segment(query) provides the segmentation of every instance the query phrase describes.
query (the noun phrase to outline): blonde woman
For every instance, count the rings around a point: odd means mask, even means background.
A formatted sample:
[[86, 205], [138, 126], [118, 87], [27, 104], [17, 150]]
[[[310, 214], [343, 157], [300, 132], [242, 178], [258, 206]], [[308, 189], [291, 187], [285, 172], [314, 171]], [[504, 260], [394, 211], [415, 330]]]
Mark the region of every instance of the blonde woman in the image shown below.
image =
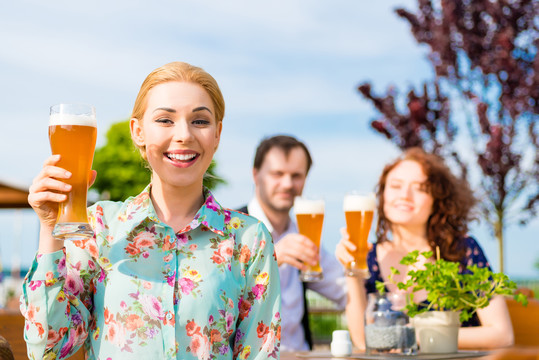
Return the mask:
[[30, 359], [66, 359], [84, 345], [89, 359], [236, 359], [255, 359], [278, 358], [280, 342], [280, 293], [277, 264], [271, 237], [262, 223], [251, 217], [222, 207], [203, 185], [203, 178], [218, 147], [223, 123], [224, 99], [214, 78], [202, 69], [182, 62], [172, 62], [152, 71], [143, 83], [136, 100], [130, 123], [132, 139], [153, 171], [151, 183], [141, 193], [122, 202], [98, 202], [89, 208], [89, 219], [96, 236], [86, 241], [58, 241], [51, 236], [57, 212], [57, 204], [65, 199], [70, 187], [62, 181], [71, 175], [56, 165], [60, 155], [49, 156], [30, 189], [29, 202], [38, 215], [41, 224], [38, 254], [25, 280], [21, 308], [26, 318], [25, 334]]

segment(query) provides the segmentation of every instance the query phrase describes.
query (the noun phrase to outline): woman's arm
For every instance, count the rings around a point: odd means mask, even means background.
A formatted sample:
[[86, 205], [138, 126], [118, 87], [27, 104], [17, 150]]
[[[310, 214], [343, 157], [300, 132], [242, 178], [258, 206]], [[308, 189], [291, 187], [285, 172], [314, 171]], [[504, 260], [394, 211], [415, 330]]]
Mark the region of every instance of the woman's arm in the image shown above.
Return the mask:
[[349, 332], [354, 345], [361, 350], [365, 350], [364, 323], [365, 310], [367, 306], [367, 299], [364, 282], [364, 279], [357, 277], [347, 277], [348, 297], [348, 302], [346, 308], [346, 315]]
[[474, 327], [468, 327], [460, 328], [458, 342], [459, 348], [466, 349], [490, 349], [511, 346], [514, 342], [514, 337], [512, 325], [510, 317], [505, 300], [503, 296], [495, 296], [487, 307], [478, 310], [477, 313], [482, 326]]
[[[365, 310], [367, 306], [367, 298], [365, 286], [365, 281], [361, 276], [355, 277], [351, 277], [347, 276], [346, 279], [348, 291], [348, 298], [346, 308], [346, 315], [348, 327], [352, 341], [358, 349], [365, 350], [364, 324], [364, 320]], [[355, 245], [349, 241], [349, 236], [345, 228], [341, 228], [341, 233], [342, 237], [336, 248], [335, 256], [344, 267], [354, 259], [350, 252], [355, 251]]]
[[[459, 332], [459, 348], [497, 348], [511, 346], [514, 342], [514, 337], [512, 325], [510, 317], [505, 300], [503, 296], [495, 296], [486, 308], [480, 309], [476, 312], [482, 325], [478, 327], [473, 327], [461, 328]], [[471, 254], [468, 260], [468, 266], [474, 264], [480, 267], [489, 267], [488, 261], [482, 249], [474, 238], [469, 237], [465, 239], [469, 254]]]
[[[69, 252], [69, 261], [66, 261], [66, 252], [63, 241], [56, 240], [51, 236], [56, 219], [58, 203], [65, 200], [65, 194], [71, 187], [60, 180], [70, 178], [69, 172], [55, 166], [59, 160], [59, 155], [54, 155], [47, 159], [41, 172], [35, 179], [30, 189], [28, 200], [39, 218], [40, 226], [39, 251], [23, 283], [23, 293], [21, 297], [21, 311], [26, 320], [25, 333], [29, 356], [36, 359], [44, 358], [46, 354], [56, 354], [56, 358], [60, 359], [68, 357], [74, 353], [86, 339], [92, 303], [91, 283], [98, 266], [85, 249], [75, 249], [74, 244], [69, 244], [69, 248], [74, 250]], [[91, 181], [96, 177], [93, 171]]]
[[[75, 246], [70, 244], [68, 248], [70, 253], [67, 263], [65, 249], [53, 253], [37, 255], [23, 284], [23, 294], [21, 298], [21, 311], [26, 320], [25, 337], [27, 343], [28, 353], [36, 359], [46, 358], [48, 354], [55, 354], [57, 359], [66, 358], [74, 354], [87, 338], [93, 305], [91, 288], [93, 279], [99, 267], [89, 256], [82, 257], [78, 255], [80, 249], [70, 251]], [[91, 271], [87, 266], [93, 267]]]

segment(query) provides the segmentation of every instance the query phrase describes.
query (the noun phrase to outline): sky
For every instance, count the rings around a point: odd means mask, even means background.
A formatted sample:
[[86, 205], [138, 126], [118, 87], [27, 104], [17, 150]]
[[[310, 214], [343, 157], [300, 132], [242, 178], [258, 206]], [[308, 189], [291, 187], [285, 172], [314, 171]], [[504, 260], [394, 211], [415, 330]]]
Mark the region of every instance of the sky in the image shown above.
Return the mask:
[[[400, 153], [393, 145], [369, 128], [369, 122], [379, 116], [357, 90], [359, 83], [370, 81], [378, 94], [393, 85], [405, 92], [431, 76], [424, 47], [416, 45], [406, 22], [393, 13], [396, 6], [415, 10], [415, 1], [292, 0], [267, 2], [240, 0], [214, 1], [201, 0], [113, 1], [96, 0], [87, 2], [20, 0], [0, 4], [0, 121], [0, 179], [28, 186], [50, 153], [47, 135], [49, 106], [63, 102], [81, 102], [95, 105], [98, 122], [98, 147], [104, 145], [105, 133], [111, 124], [128, 118], [141, 83], [150, 71], [170, 61], [185, 61], [203, 68], [215, 77], [225, 97], [226, 109], [220, 146], [216, 156], [218, 173], [228, 182], [214, 192], [220, 203], [234, 209], [247, 203], [253, 194], [251, 167], [255, 148], [262, 138], [277, 134], [293, 135], [306, 143], [315, 161], [303, 192], [323, 196], [327, 202], [322, 244], [332, 253], [339, 238], [339, 229], [344, 226], [341, 198], [350, 190], [373, 190], [383, 166]], [[0, 211], [0, 258], [6, 268], [21, 260], [24, 268], [30, 264], [37, 248], [38, 220], [31, 211]], [[537, 277], [539, 273], [532, 265], [539, 257], [539, 222], [536, 218], [528, 227], [509, 226], [506, 235], [506, 274], [516, 277]], [[499, 269], [497, 244], [482, 224], [472, 226], [472, 232], [479, 241], [495, 270]]]

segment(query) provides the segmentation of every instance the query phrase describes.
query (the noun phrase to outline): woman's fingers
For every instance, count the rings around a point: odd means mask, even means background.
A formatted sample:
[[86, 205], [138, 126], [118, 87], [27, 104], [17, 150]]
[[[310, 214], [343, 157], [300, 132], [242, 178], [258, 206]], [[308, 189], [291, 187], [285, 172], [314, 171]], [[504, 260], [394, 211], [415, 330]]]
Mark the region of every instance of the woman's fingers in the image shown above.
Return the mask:
[[60, 155], [53, 155], [45, 160], [43, 167], [39, 174], [34, 178], [32, 186], [36, 185], [41, 181], [46, 178], [67, 179], [71, 178], [71, 173], [65, 169], [55, 166], [58, 162], [60, 158]]
[[71, 185], [51, 177], [44, 177], [36, 181], [31, 185], [29, 190], [30, 194], [35, 193], [47, 191], [68, 192], [72, 189]]
[[33, 207], [39, 207], [44, 204], [50, 202], [59, 203], [66, 200], [67, 195], [62, 193], [56, 193], [48, 191], [38, 192], [29, 194], [28, 199], [29, 204]]
[[91, 170], [88, 186], [89, 187], [91, 187], [95, 181], [97, 174], [96, 170]]
[[56, 210], [55, 204], [66, 200], [66, 193], [70, 191], [72, 186], [62, 181], [71, 178], [71, 173], [56, 165], [60, 159], [60, 155], [53, 155], [45, 160], [43, 167], [39, 174], [35, 177], [32, 184], [29, 189], [28, 202], [34, 209], [42, 219], [52, 217]]
[[348, 240], [342, 239], [341, 242], [344, 247], [350, 252], [353, 252], [357, 250], [357, 246], [355, 244]]
[[350, 241], [350, 237], [349, 235], [346, 227], [342, 227], [340, 230], [342, 236], [340, 241], [343, 245], [348, 251], [353, 252], [357, 250], [357, 246], [352, 242]]
[[335, 255], [340, 262], [344, 265], [346, 265], [355, 259], [354, 258], [353, 256], [344, 244], [347, 242], [343, 241], [342, 241], [337, 244], [335, 252]]

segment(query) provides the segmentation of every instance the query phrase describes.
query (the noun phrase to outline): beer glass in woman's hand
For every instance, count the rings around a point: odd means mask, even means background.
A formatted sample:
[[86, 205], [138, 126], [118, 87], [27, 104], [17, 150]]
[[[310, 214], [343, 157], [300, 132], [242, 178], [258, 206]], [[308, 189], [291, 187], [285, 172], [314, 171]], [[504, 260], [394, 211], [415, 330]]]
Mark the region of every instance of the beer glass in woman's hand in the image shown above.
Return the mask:
[[[298, 232], [311, 240], [319, 250], [323, 223], [325, 202], [321, 199], [316, 199], [301, 197], [296, 197], [294, 203], [294, 211], [296, 215], [298, 228]], [[300, 272], [300, 277], [302, 281], [310, 282], [322, 280], [323, 276], [322, 269], [319, 262], [315, 265], [311, 266], [306, 270]]]
[[355, 259], [348, 264], [346, 274], [349, 276], [359, 276], [368, 277], [367, 254], [369, 250], [368, 241], [368, 236], [370, 231], [375, 209], [375, 195], [372, 193], [363, 193], [352, 192], [345, 195], [343, 205], [343, 209], [345, 214], [347, 230], [351, 241], [356, 246], [356, 250], [352, 254]]
[[72, 173], [71, 178], [63, 181], [71, 185], [73, 189], [67, 194], [67, 199], [59, 204], [57, 220], [52, 235], [59, 240], [80, 240], [92, 237], [93, 233], [87, 218], [87, 192], [97, 135], [95, 111], [93, 106], [82, 104], [59, 104], [50, 107], [49, 137], [52, 153], [60, 155], [60, 160], [56, 166], [60, 167]]

